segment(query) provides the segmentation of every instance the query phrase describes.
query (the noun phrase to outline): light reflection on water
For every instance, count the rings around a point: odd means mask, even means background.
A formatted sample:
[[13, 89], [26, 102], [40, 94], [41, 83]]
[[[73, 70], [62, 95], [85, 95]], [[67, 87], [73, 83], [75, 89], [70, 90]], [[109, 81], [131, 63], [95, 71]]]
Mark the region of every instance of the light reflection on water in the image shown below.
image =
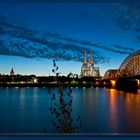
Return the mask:
[[[83, 124], [81, 128], [80, 127], [80, 132], [91, 133], [140, 133], [140, 89], [137, 94], [129, 93], [125, 93], [114, 89], [98, 88], [72, 88], [73, 102], [73, 116], [80, 113], [82, 120]], [[50, 94], [55, 92], [55, 89], [50, 89], [50, 93], [49, 95], [47, 88], [0, 88], [0, 133], [10, 132], [39, 133], [45, 128], [50, 132], [53, 132], [53, 128], [51, 125], [50, 120], [48, 116], [50, 115], [49, 108], [51, 103], [50, 99]]]

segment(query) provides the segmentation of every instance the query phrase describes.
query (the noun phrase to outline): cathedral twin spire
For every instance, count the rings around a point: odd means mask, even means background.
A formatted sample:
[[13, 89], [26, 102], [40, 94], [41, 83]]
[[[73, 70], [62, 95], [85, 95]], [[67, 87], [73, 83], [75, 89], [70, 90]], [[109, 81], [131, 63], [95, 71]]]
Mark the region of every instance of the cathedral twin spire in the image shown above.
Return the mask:
[[84, 56], [84, 63], [87, 63], [86, 52], [86, 51], [85, 49]]
[[94, 65], [93, 56], [92, 57], [92, 52], [91, 50], [90, 57], [90, 63], [89, 61], [90, 64]]
[[90, 54], [89, 64], [88, 64], [86, 55], [86, 51], [85, 49], [84, 57], [83, 66], [82, 64], [81, 72], [81, 76], [93, 76], [94, 70], [94, 62], [92, 54], [92, 50]]
[[[93, 64], [94, 63], [92, 53], [92, 52], [91, 50], [89, 63]], [[85, 49], [84, 56], [84, 63], [87, 63], [86, 51]]]

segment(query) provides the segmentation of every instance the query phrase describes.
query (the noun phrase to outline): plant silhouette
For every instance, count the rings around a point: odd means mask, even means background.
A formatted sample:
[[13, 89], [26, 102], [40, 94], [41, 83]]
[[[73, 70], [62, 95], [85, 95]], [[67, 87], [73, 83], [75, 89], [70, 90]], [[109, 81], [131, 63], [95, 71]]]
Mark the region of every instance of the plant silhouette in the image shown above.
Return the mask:
[[77, 116], [73, 117], [72, 112], [73, 111], [72, 106], [73, 99], [72, 94], [72, 90], [70, 86], [69, 85], [71, 84], [68, 84], [68, 87], [64, 89], [62, 85], [60, 80], [59, 79], [59, 73], [57, 72], [59, 68], [56, 64], [55, 60], [53, 60], [53, 65], [54, 69], [52, 69], [52, 71], [56, 76], [55, 75], [55, 80], [57, 84], [57, 86], [56, 90], [53, 94], [49, 94], [51, 95], [51, 104], [50, 111], [51, 117], [50, 115], [51, 122], [55, 129], [57, 133], [75, 133], [79, 132], [79, 128], [80, 128], [82, 124], [81, 117], [80, 115], [75, 115]]

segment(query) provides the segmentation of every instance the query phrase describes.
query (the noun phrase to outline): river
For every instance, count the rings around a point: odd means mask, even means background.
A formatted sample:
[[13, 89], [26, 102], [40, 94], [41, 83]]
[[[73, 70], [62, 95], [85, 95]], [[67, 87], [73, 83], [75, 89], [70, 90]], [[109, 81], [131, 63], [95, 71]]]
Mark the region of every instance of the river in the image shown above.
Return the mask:
[[[78, 114], [81, 116], [82, 126], [80, 129], [80, 133], [100, 133], [98, 134], [107, 133], [111, 134], [122, 133], [140, 133], [140, 89], [137, 94], [129, 93], [125, 93], [121, 91], [118, 91], [114, 89], [98, 88], [72, 88], [72, 92], [73, 100], [72, 104], [73, 112], [73, 117]], [[47, 132], [51, 133], [55, 132], [54, 128], [50, 121], [50, 111], [49, 109], [52, 101], [50, 99], [51, 95], [56, 90], [51, 89], [49, 94], [47, 88], [40, 88], [34, 87], [36, 88], [0, 88], [0, 133], [42, 133], [45, 128]]]

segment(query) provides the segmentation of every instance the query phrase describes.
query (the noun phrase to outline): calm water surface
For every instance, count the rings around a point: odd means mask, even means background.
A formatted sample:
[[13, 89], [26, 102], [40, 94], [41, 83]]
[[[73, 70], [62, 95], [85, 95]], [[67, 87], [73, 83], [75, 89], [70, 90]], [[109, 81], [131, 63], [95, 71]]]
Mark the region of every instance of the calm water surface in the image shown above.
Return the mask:
[[[118, 91], [114, 89], [94, 88], [72, 88], [73, 102], [73, 114], [80, 114], [82, 119], [83, 124], [81, 128], [80, 127], [80, 132], [85, 133], [140, 133], [140, 91], [136, 94], [129, 93], [125, 93]], [[0, 88], [0, 133], [38, 133], [43, 132], [43, 129], [46, 128], [48, 132], [54, 132], [54, 129], [51, 123], [49, 118], [50, 114], [49, 108], [51, 103], [47, 88]], [[54, 93], [53, 89], [51, 89], [51, 93]]]

